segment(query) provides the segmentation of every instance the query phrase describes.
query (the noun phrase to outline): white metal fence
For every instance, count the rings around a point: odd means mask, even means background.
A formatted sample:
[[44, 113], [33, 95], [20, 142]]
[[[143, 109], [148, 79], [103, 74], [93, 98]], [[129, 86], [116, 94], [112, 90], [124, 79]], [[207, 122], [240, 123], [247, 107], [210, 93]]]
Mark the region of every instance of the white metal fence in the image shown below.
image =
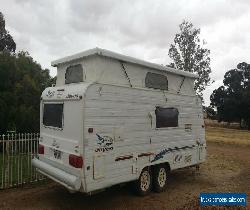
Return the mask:
[[36, 172], [35, 168], [31, 165], [31, 160], [37, 153], [39, 134], [37, 133], [27, 133], [23, 134], [14, 134], [0, 135], [0, 189], [2, 189], [19, 186], [24, 184], [33, 182], [38, 181], [44, 179], [44, 177]]

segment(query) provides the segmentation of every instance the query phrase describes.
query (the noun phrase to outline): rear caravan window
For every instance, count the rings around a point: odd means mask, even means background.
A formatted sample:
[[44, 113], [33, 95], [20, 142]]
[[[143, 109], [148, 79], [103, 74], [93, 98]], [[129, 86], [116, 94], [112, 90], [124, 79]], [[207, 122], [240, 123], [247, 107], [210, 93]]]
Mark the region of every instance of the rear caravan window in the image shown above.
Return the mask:
[[75, 65], [67, 67], [65, 75], [65, 84], [75, 83], [82, 82], [83, 82], [83, 69], [81, 64], [76, 64], [78, 65]]
[[166, 76], [159, 74], [148, 72], [145, 79], [145, 86], [149, 88], [159, 89], [164, 90], [168, 90], [168, 81]]
[[174, 108], [168, 108], [156, 107], [155, 113], [156, 115], [156, 128], [173, 127], [178, 127], [178, 117], [179, 113], [178, 109]]
[[46, 127], [47, 126], [58, 128], [62, 128], [63, 124], [63, 104], [44, 104], [43, 109], [43, 123]]

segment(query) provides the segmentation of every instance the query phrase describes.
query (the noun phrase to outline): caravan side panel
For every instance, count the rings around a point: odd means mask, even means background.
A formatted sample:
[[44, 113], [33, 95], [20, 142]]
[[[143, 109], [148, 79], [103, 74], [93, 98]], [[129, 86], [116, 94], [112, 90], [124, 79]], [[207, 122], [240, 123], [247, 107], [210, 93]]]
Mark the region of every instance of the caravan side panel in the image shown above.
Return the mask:
[[[197, 141], [205, 145], [203, 122], [201, 105], [195, 96], [186, 96], [178, 95], [151, 89], [142, 89], [100, 84], [96, 84], [89, 87], [85, 97], [84, 111], [85, 121], [84, 119], [85, 176], [86, 188], [87, 192], [104, 188], [112, 185], [137, 179], [142, 169], [146, 166], [167, 162], [170, 164], [171, 169], [173, 169], [196, 164], [204, 159], [198, 160], [198, 150]], [[156, 129], [155, 122], [151, 115], [154, 115], [156, 106], [169, 107], [176, 107], [179, 111], [179, 127]], [[171, 151], [166, 152], [170, 147]]]

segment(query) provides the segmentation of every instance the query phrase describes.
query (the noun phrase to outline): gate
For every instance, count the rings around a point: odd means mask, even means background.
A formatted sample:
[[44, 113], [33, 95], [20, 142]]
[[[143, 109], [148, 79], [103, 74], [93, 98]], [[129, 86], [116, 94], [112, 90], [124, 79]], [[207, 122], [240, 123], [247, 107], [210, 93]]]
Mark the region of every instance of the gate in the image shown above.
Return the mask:
[[39, 138], [39, 133], [26, 133], [24, 134], [14, 134], [0, 135], [0, 189], [4, 189], [13, 187], [22, 186], [23, 184], [35, 182], [44, 179], [45, 177], [36, 172], [35, 168], [32, 166], [31, 161], [33, 157], [37, 155], [38, 146]]

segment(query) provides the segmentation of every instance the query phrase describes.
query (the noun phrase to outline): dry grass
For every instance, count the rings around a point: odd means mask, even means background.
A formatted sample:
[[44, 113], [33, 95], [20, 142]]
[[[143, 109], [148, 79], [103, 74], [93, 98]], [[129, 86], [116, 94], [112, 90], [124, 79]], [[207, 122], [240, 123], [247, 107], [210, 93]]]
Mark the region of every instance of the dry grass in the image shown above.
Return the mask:
[[250, 145], [250, 131], [244, 130], [233, 129], [216, 127], [206, 127], [206, 140], [209, 142], [214, 142], [225, 143], [243, 145]]
[[218, 122], [217, 120], [205, 119], [204, 122], [205, 120], [205, 125], [211, 127], [218, 127], [227, 128], [236, 129], [240, 129], [240, 124], [235, 122], [234, 123], [222, 122]]

